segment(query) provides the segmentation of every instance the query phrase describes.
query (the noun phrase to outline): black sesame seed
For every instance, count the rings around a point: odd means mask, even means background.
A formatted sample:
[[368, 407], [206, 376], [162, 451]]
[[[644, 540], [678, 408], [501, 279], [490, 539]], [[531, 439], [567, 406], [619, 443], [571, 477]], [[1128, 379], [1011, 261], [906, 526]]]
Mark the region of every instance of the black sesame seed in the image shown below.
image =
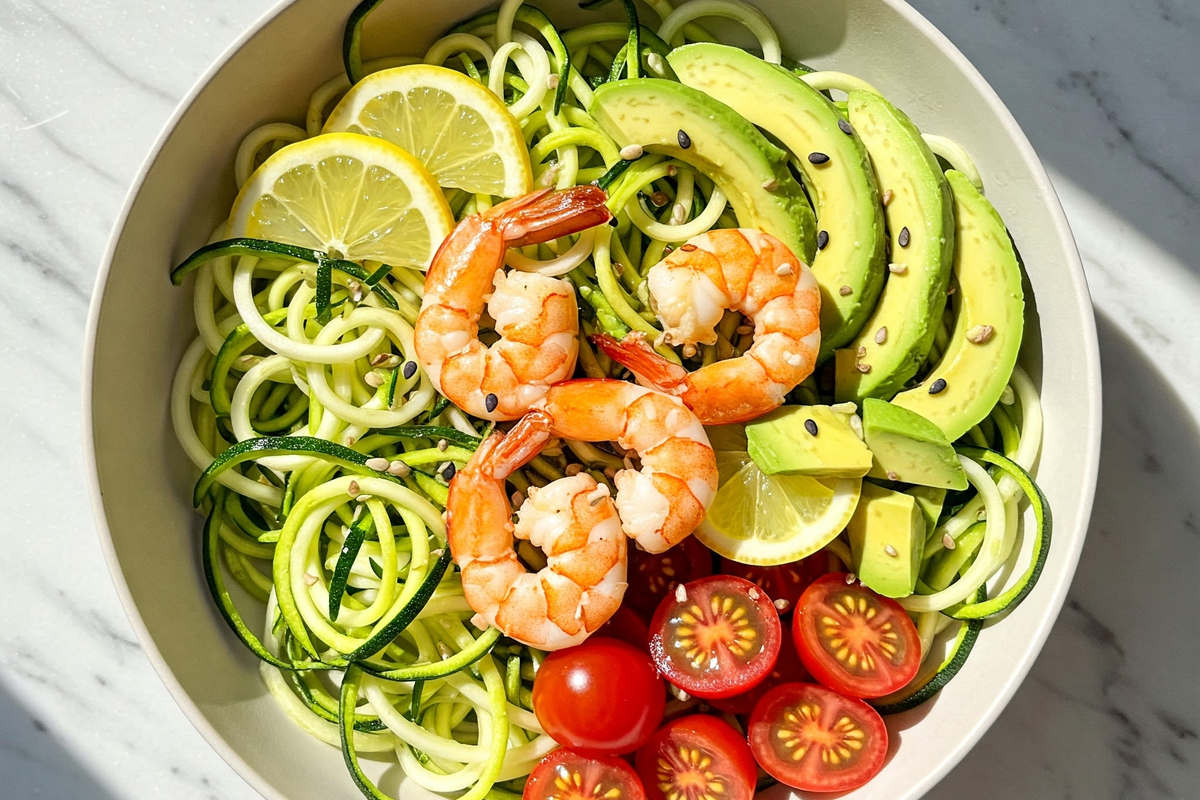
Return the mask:
[[898, 236], [898, 243], [900, 247], [906, 247], [910, 244], [911, 236], [909, 229], [905, 226], [901, 230]]
[[498, 405], [498, 396], [493, 393], [488, 393], [485, 398], [485, 407], [488, 412], [494, 412]]
[[403, 365], [402, 372], [404, 379], [411, 379], [416, 372], [419, 365], [414, 361], [408, 361]]
[[829, 241], [829, 232], [822, 230], [818, 232], [816, 241], [817, 249], [820, 250], [824, 250]]
[[804, 421], [804, 426], [807, 432], [811, 435], [816, 436], [818, 433], [818, 425], [813, 419], [809, 419]]
[[938, 394], [945, 390], [947, 386], [947, 382], [943, 378], [938, 378], [929, 387], [928, 391], [930, 395]]
[[828, 163], [830, 161], [830, 157], [826, 154], [821, 152], [813, 152], [809, 154], [808, 159], [812, 164], [817, 165]]
[[456, 465], [452, 462], [448, 462], [442, 472], [444, 479], [448, 482], [453, 479], [456, 473]]
[[850, 123], [844, 119], [838, 119], [838, 125], [839, 129], [844, 133], [848, 135], [853, 135], [854, 130]]
[[692, 141], [690, 137], [684, 130], [680, 129], [677, 135], [678, 143], [681, 148], [686, 150], [690, 148], [692, 144]]

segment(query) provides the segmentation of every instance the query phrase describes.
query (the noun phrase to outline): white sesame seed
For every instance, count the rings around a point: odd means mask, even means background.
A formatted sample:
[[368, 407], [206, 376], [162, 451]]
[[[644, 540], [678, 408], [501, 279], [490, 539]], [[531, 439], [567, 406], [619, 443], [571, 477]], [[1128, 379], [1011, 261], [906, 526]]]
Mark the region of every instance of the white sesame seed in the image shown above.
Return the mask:
[[390, 465], [386, 458], [376, 457], [367, 460], [364, 465], [372, 470], [381, 471], [386, 471]]
[[539, 186], [548, 187], [554, 185], [557, 181], [559, 173], [559, 165], [555, 163], [550, 165], [547, 169], [542, 172], [538, 179]]
[[603, 469], [603, 473], [607, 478], [612, 479], [616, 476], [616, 470], [611, 467], [607, 467]]
[[846, 585], [851, 585], [857, 580], [857, 576], [852, 572], [848, 572], [844, 578]]
[[786, 276], [792, 274], [793, 271], [790, 265], [786, 264], [781, 264], [776, 268], [775, 273], [779, 276]]
[[662, 58], [658, 53], [652, 52], [647, 54], [646, 58], [647, 66], [653, 71], [661, 76], [665, 73], [665, 66]]
[[856, 404], [852, 402], [842, 402], [833, 404], [830, 408], [833, 412], [841, 414], [855, 414], [857, 410]]
[[364, 377], [364, 382], [369, 386], [376, 388], [381, 387], [384, 383], [384, 379], [377, 371], [369, 371]]
[[630, 470], [636, 469], [633, 460], [628, 456], [623, 457], [623, 462], [625, 469]]
[[361, 301], [363, 297], [363, 291], [361, 285], [356, 281], [351, 281], [346, 285], [350, 291], [352, 300], [357, 303]]
[[888, 334], [888, 330], [886, 326], [881, 326], [877, 331], [874, 338], [877, 344], [883, 344], [886, 342]]
[[971, 342], [975, 344], [984, 344], [992, 338], [994, 331], [994, 327], [990, 325], [978, 325], [971, 328], [967, 331], [966, 338]]
[[358, 494], [355, 498], [356, 502], [363, 503], [373, 498], [373, 496], [366, 493], [361, 493], [363, 494]]
[[676, 203], [672, 210], [672, 213], [670, 221], [672, 225], [680, 225], [685, 221], [687, 214], [687, 210], [681, 203]]
[[872, 368], [870, 364], [860, 363], [855, 366], [859, 372], [863, 374], [866, 374], [870, 372]]
[[763, 182], [762, 185], [763, 190], [770, 192], [775, 191], [778, 187], [778, 181], [773, 178]]
[[839, 288], [839, 294], [842, 296], [849, 296], [853, 291], [852, 287], [848, 285], [844, 285]]
[[643, 155], [644, 151], [642, 146], [638, 144], [631, 144], [622, 148], [619, 152], [622, 159], [627, 160], [635, 160], [639, 158]]
[[407, 477], [411, 472], [411, 468], [405, 463], [403, 461], [395, 460], [390, 463], [387, 470], [390, 474], [400, 477]]
[[888, 480], [893, 481], [898, 481], [898, 474], [892, 470], [888, 470], [886, 474]]
[[857, 357], [861, 359], [867, 355], [867, 351], [865, 346], [860, 346], [857, 351]]
[[678, 169], [676, 165], [672, 164], [668, 164], [667, 169], [667, 175], [671, 177], [675, 177], [678, 173]]
[[582, 465], [575, 463], [567, 465], [565, 469], [565, 474], [568, 476], [574, 476], [579, 474], [582, 470]]
[[370, 366], [374, 367], [378, 367], [384, 364], [389, 358], [390, 354], [381, 352], [372, 357], [369, 362]]
[[560, 84], [560, 76], [556, 73], [552, 73], [546, 77], [546, 81], [548, 88], [553, 89], [557, 89]]
[[675, 597], [678, 602], [682, 603], [687, 601], [688, 596], [686, 588], [683, 584], [679, 584], [675, 590]]
[[884, 548], [886, 554], [891, 557], [898, 557], [898, 552], [896, 548], [891, 544], [887, 544]]
[[303, 575], [303, 579], [306, 585], [311, 586], [315, 585], [318, 581], [318, 577], [306, 571]]
[[954, 550], [956, 547], [956, 542], [954, 538], [948, 533], [943, 536], [943, 546], [948, 550]]
[[779, 598], [774, 601], [775, 608], [781, 612], [786, 611], [790, 605], [789, 601], [783, 598]]
[[448, 447], [448, 441], [445, 439], [440, 439], [437, 443], [437, 449], [444, 452]]
[[889, 263], [888, 268], [892, 274], [902, 275], [906, 273], [908, 268], [906, 263]]
[[351, 480], [347, 487], [347, 493], [352, 497], [358, 496], [361, 491], [359, 484], [356, 480]]
[[884, 192], [881, 199], [884, 207], [888, 206], [893, 198], [893, 191], [889, 189]]
[[759, 599], [760, 595], [756, 588], [752, 587], [748, 590], [748, 594], [751, 599], [756, 601]]
[[693, 358], [697, 353], [697, 348], [692, 344], [685, 344], [682, 349], [683, 355], [688, 358]]
[[511, 497], [511, 502], [514, 507], [519, 507], [525, 502], [525, 497], [522, 492], [518, 490], [513, 493]]
[[691, 699], [691, 695], [684, 690], [675, 686], [672, 684], [668, 684], [669, 689], [680, 702], [685, 702]]
[[1005, 405], [1010, 406], [1015, 403], [1015, 394], [1011, 386], [1006, 385], [1004, 388], [1000, 397], [1000, 402]]

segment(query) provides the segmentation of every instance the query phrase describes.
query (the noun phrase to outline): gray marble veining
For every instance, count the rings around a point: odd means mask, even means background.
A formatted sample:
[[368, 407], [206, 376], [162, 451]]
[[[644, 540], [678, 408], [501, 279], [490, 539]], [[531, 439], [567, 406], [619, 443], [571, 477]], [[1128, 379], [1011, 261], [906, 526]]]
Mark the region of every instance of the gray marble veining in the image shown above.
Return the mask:
[[[1105, 379], [1104, 447], [1096, 512], [1071, 597], [1029, 679], [979, 746], [930, 794], [930, 798], [1200, 798], [1200, 692], [1196, 687], [1200, 629], [1195, 582], [1200, 560], [1200, 362], [1192, 345], [1200, 313], [1200, 156], [1193, 133], [1200, 119], [1200, 7], [1192, 0], [1078, 0], [1032, 3], [1021, 0], [918, 0], [915, 4], [965, 52], [1006, 101], [1051, 170], [1080, 244], [1097, 308]], [[206, 745], [171, 701], [136, 644], [107, 576], [90, 521], [79, 441], [83, 320], [99, 257], [129, 181], [177, 99], [230, 40], [269, 4], [267, 0], [125, 3], [108, 0], [0, 0], [0, 272], [6, 279], [0, 297], [0, 425], [5, 577], [0, 587], [0, 797], [247, 799], [256, 796]]]

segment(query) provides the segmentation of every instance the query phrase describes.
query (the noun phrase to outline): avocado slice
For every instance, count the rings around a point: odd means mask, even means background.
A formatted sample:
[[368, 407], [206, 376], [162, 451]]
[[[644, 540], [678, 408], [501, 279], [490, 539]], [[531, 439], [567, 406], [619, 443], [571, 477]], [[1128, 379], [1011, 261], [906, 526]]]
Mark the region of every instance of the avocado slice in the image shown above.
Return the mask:
[[935, 368], [919, 387], [901, 393], [892, 400], [895, 405], [918, 413], [935, 423], [952, 442], [983, 420], [997, 403], [1014, 369], [1023, 334], [1024, 308], [1021, 267], [1001, 217], [962, 173], [952, 170], [945, 173], [953, 194], [956, 223], [956, 249], [952, 265], [958, 288], [953, 298], [956, 317], [950, 345]]
[[968, 483], [964, 471], [952, 445], [938, 426], [916, 413], [880, 399], [868, 398], [863, 402], [863, 426], [866, 443], [875, 460], [868, 475], [872, 477], [939, 488], [960, 490], [967, 488]]
[[847, 528], [854, 570], [864, 584], [883, 596], [896, 598], [910, 596], [915, 588], [921, 564], [925, 538], [925, 517], [913, 496], [864, 482], [859, 503]]
[[589, 113], [621, 147], [636, 143], [651, 152], [660, 153], [685, 161], [709, 176], [729, 199], [740, 225], [763, 230], [781, 240], [805, 263], [811, 263], [816, 249], [815, 218], [801, 187], [788, 170], [786, 152], [769, 142], [754, 126], [726, 105], [697, 90], [672, 81], [657, 79], [629, 79], [605, 83], [596, 89]]
[[873, 162], [879, 190], [889, 202], [884, 209], [890, 237], [890, 258], [895, 267], [888, 276], [878, 304], [861, 332], [835, 355], [835, 397], [840, 401], [859, 401], [867, 397], [892, 397], [913, 377], [927, 356], [944, 311], [954, 249], [953, 203], [948, 184], [937, 160], [910, 119], [880, 96], [861, 91], [849, 93], [848, 108], [849, 120], [864, 142]]
[[849, 425], [852, 414], [833, 410], [829, 405], [782, 407], [746, 425], [745, 429], [750, 457], [764, 474], [803, 475], [818, 478], [862, 478], [872, 466], [871, 452]]
[[884, 223], [875, 176], [862, 141], [830, 100], [792, 73], [739, 48], [711, 43], [694, 43], [674, 49], [667, 58], [682, 82], [719, 100], [779, 141], [794, 154], [815, 207], [820, 247], [810, 266], [821, 288], [821, 345], [818, 361], [824, 361], [859, 332], [876, 305], [886, 272]]
[[907, 494], [913, 496], [922, 512], [925, 521], [927, 538], [936, 527], [944, 505], [947, 492], [945, 489], [917, 485], [903, 490]]

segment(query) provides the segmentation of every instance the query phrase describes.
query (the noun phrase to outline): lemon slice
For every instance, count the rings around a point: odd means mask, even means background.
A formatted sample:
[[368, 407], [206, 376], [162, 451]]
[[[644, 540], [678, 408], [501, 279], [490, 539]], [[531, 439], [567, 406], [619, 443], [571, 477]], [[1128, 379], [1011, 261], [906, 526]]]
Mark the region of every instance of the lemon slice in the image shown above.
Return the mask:
[[811, 555], [834, 539], [848, 524], [858, 504], [862, 479], [818, 479], [805, 476], [767, 475], [760, 471], [747, 452], [744, 428], [738, 425], [709, 428], [708, 432], [717, 457], [719, 488], [705, 519], [694, 533], [700, 541], [722, 556], [741, 563], [768, 566], [792, 562]]
[[310, 248], [352, 261], [374, 260], [393, 265], [426, 269], [436, 250], [454, 226], [453, 215], [436, 181], [416, 159], [398, 147], [378, 139], [349, 133], [324, 134], [287, 146], [271, 156], [251, 175], [235, 202], [229, 222], [229, 236], [260, 238]]
[[338, 104], [325, 124], [325, 131], [347, 131], [382, 138], [410, 152], [429, 169], [441, 186], [457, 188], [473, 193], [512, 197], [532, 192], [532, 177], [529, 153], [519, 124], [498, 96], [478, 82], [455, 70], [429, 65], [409, 65], [375, 72], [356, 84]]

